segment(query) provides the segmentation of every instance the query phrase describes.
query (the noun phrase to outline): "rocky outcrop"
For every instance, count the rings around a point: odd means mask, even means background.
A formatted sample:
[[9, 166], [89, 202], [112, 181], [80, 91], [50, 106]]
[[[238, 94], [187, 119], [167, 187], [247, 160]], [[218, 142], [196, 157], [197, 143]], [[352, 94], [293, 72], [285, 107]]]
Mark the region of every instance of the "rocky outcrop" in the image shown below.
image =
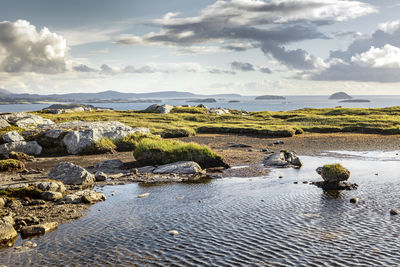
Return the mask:
[[294, 152], [282, 151], [281, 152], [272, 154], [264, 158], [264, 164], [265, 166], [274, 167], [286, 168], [290, 167], [299, 168], [303, 165], [302, 161], [297, 156]]
[[52, 168], [47, 176], [51, 179], [61, 181], [65, 184], [70, 185], [89, 185], [94, 183], [95, 179], [94, 175], [89, 172], [83, 168], [74, 164], [66, 162], [61, 162]]
[[5, 133], [2, 136], [3, 141], [7, 143], [22, 141], [25, 141], [23, 137], [17, 132], [16, 131], [13, 131]]
[[53, 125], [55, 123], [49, 119], [45, 119], [37, 115], [31, 114], [32, 113], [20, 112], [14, 112], [16, 113], [12, 113], [0, 115], [0, 119], [3, 119], [9, 123], [9, 124], [14, 125], [21, 128], [33, 128], [37, 126], [49, 125]]
[[113, 139], [119, 139], [131, 134], [139, 132], [144, 133], [150, 133], [149, 129], [145, 128], [133, 128], [126, 125], [122, 123], [114, 121], [106, 122], [87, 122], [75, 121], [77, 122], [72, 122], [64, 123], [57, 126], [60, 128], [79, 129], [74, 131], [69, 132], [65, 135], [63, 139], [63, 143], [66, 147], [68, 153], [73, 154], [77, 154], [81, 152], [86, 148], [91, 146], [96, 141], [100, 140], [104, 138]]
[[44, 109], [42, 109], [42, 113], [43, 112], [51, 114], [74, 113], [72, 112], [85, 112], [85, 111], [89, 112], [95, 109], [97, 109], [96, 108], [90, 105], [70, 104], [54, 104]]
[[230, 113], [229, 109], [219, 108], [212, 108], [208, 111], [210, 111], [210, 113], [215, 113], [217, 115], [230, 114]]
[[158, 113], [162, 114], [166, 114], [170, 113], [174, 106], [166, 104], [161, 105], [157, 104], [154, 104], [145, 109], [146, 112]]
[[202, 168], [196, 162], [190, 161], [179, 161], [181, 162], [177, 162], [159, 166], [155, 169], [154, 168], [153, 173], [158, 174], [172, 173], [183, 174], [193, 174], [202, 172]]
[[82, 190], [84, 191], [79, 191], [72, 194], [68, 195], [62, 199], [62, 202], [73, 204], [81, 204], [79, 203], [91, 204], [102, 201], [106, 200], [106, 198], [104, 194], [97, 192], [93, 190]]
[[11, 245], [14, 243], [17, 238], [17, 233], [13, 226], [14, 222], [12, 216], [6, 216], [0, 219], [0, 247]]
[[36, 183], [36, 187], [42, 191], [58, 192], [62, 193], [66, 191], [66, 189], [63, 183], [58, 181], [53, 181], [51, 182], [38, 182]]
[[19, 141], [17, 142], [7, 143], [0, 145], [0, 154], [8, 154], [12, 151], [18, 152], [22, 152], [29, 155], [36, 155], [34, 156], [40, 155], [42, 151], [42, 147], [35, 141], [29, 141], [27, 142], [23, 141]]
[[0, 118], [0, 129], [7, 128], [5, 127], [10, 127], [11, 125], [4, 119]]
[[358, 185], [346, 181], [350, 178], [350, 171], [345, 168], [340, 164], [332, 164], [330, 165], [325, 165], [322, 167], [317, 167], [316, 172], [322, 177], [324, 181], [313, 183], [317, 186], [325, 190], [353, 190], [358, 188]]

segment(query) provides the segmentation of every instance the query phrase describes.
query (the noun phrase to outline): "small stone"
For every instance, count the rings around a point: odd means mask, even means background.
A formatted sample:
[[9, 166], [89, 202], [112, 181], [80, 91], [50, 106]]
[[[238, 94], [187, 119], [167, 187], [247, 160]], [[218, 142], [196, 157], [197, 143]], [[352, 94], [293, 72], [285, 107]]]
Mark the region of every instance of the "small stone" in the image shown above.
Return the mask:
[[359, 202], [359, 198], [355, 197], [350, 199], [350, 203], [358, 204], [357, 203]]
[[398, 215], [400, 212], [398, 209], [391, 209], [390, 212], [391, 215]]
[[98, 171], [95, 173], [95, 177], [96, 181], [106, 181], [107, 177], [107, 176], [104, 172]]
[[282, 177], [284, 176], [279, 176], [280, 179], [284, 178]]
[[142, 194], [137, 196], [137, 198], [144, 198], [149, 196], [151, 194], [149, 193], [144, 193]]
[[309, 184], [309, 182], [307, 181], [303, 181], [303, 184]]
[[176, 230], [172, 230], [168, 231], [169, 234], [173, 236], [175, 236], [179, 234], [180, 233]]
[[56, 222], [48, 222], [50, 223], [46, 223], [37, 225], [26, 226], [21, 229], [21, 233], [25, 236], [30, 236], [43, 234], [50, 231], [55, 229], [58, 227], [58, 223]]
[[41, 198], [45, 200], [52, 201], [56, 201], [63, 198], [63, 197], [62, 193], [58, 192], [46, 191], [41, 193]]
[[294, 181], [294, 184], [298, 184], [297, 180], [295, 183]]

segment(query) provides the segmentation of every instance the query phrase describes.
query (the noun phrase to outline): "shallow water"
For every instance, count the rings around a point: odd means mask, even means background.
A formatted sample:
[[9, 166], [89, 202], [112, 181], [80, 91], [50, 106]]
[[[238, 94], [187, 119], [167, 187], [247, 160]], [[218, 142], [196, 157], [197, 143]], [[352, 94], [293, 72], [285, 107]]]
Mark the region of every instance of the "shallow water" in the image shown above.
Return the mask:
[[[221, 266], [375, 266], [399, 265], [400, 256], [398, 252], [400, 217], [390, 217], [389, 210], [400, 206], [398, 176], [399, 161], [395, 159], [382, 161], [369, 158], [358, 158], [301, 157], [305, 165], [301, 170], [289, 169], [277, 169], [272, 171], [268, 177], [240, 178], [228, 178], [216, 180], [205, 184], [172, 184], [149, 186], [134, 184], [103, 188], [108, 201], [94, 205], [84, 218], [69, 224], [61, 225], [58, 230], [32, 240], [38, 244], [36, 248], [22, 252], [12, 248], [0, 250], [0, 262], [9, 266], [60, 266], [64, 265], [111, 266], [154, 265], [202, 266], [206, 265]], [[351, 171], [351, 181], [359, 184], [359, 190], [332, 195], [314, 186], [301, 182], [319, 180], [314, 169], [322, 164], [340, 162]], [[360, 204], [349, 204], [349, 199], [355, 196], [360, 198]], [[167, 233], [174, 228], [181, 233], [174, 237]], [[151, 193], [147, 198], [135, 198], [145, 192]], [[26, 240], [18, 240], [16, 246], [21, 244]]]

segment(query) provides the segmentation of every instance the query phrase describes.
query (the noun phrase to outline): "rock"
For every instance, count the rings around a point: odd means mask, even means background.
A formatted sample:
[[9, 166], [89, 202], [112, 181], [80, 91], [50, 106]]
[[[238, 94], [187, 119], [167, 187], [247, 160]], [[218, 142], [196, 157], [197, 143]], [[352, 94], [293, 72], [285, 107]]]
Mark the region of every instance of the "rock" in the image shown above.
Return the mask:
[[44, 119], [40, 116], [29, 113], [23, 112], [14, 112], [16, 113], [12, 113], [0, 115], [0, 118], [5, 120], [9, 123], [18, 127], [23, 128], [33, 128], [37, 126], [49, 125], [53, 125], [55, 123], [54, 122], [48, 119]]
[[350, 176], [350, 172], [340, 164], [332, 164], [330, 165], [324, 165], [321, 169], [317, 167], [317, 173], [321, 172], [320, 173], [325, 182], [337, 182], [344, 181], [348, 180]]
[[230, 113], [229, 109], [219, 108], [211, 108], [210, 111], [210, 113], [215, 113], [217, 115], [230, 114]]
[[56, 182], [37, 182], [36, 185], [37, 188], [43, 191], [59, 192], [61, 193], [65, 192], [66, 189], [63, 183], [58, 181]]
[[179, 235], [179, 232], [176, 230], [171, 230], [167, 232], [169, 233], [169, 234], [173, 236]]
[[18, 152], [12, 151], [8, 154], [8, 158], [10, 159], [14, 159], [22, 161], [31, 161], [35, 158], [32, 156], [30, 156], [22, 152]]
[[104, 194], [97, 192], [93, 190], [82, 190], [84, 191], [79, 191], [72, 194], [68, 195], [62, 199], [63, 202], [73, 204], [78, 204], [83, 203], [90, 204], [105, 200], [106, 200], [106, 198]]
[[0, 145], [0, 154], [8, 154], [13, 151], [18, 152], [22, 152], [29, 155], [36, 155], [34, 156], [40, 155], [42, 151], [42, 147], [35, 141], [31, 141], [27, 142], [23, 141], [16, 141], [18, 142], [7, 143]]
[[280, 140], [276, 140], [272, 143], [275, 145], [279, 145], [284, 144], [284, 142]]
[[210, 109], [205, 105], [203, 104], [198, 104], [200, 105], [197, 105], [197, 107], [206, 109]]
[[3, 246], [8, 246], [14, 244], [18, 234], [14, 228], [12, 223], [9, 223], [13, 221], [12, 218], [7, 218], [10, 216], [5, 216], [7, 217], [3, 217], [0, 221], [0, 247]]
[[350, 199], [350, 203], [358, 204], [357, 203], [359, 202], [359, 198], [355, 197]]
[[49, 201], [56, 201], [63, 198], [63, 197], [62, 193], [58, 192], [46, 191], [41, 194], [42, 199]]
[[17, 132], [16, 131], [13, 131], [5, 133], [2, 136], [3, 141], [8, 143], [21, 141], [25, 141], [23, 137]]
[[163, 114], [167, 114], [171, 112], [171, 110], [175, 107], [167, 104], [160, 105], [158, 104], [153, 104], [145, 109], [145, 111], [150, 112]]
[[61, 134], [65, 132], [64, 130], [56, 129], [50, 129], [52, 130], [47, 130], [44, 134], [46, 137], [50, 138], [55, 139], [59, 138]]
[[10, 127], [11, 125], [4, 119], [0, 118], [0, 129], [7, 128], [5, 127]]
[[179, 161], [181, 162], [177, 162], [159, 166], [153, 172], [153, 173], [162, 174], [168, 173], [189, 174], [193, 174], [198, 173], [202, 171], [201, 167], [196, 162], [190, 161]]
[[105, 181], [107, 180], [107, 176], [104, 172], [98, 171], [95, 173], [95, 177], [96, 181]]
[[241, 144], [232, 144], [228, 147], [239, 148], [248, 148], [253, 147], [251, 145]]
[[31, 236], [44, 234], [57, 228], [58, 227], [58, 223], [56, 222], [48, 222], [50, 223], [46, 223], [37, 225], [26, 226], [21, 228], [21, 231], [22, 235], [27, 236]]
[[95, 176], [83, 168], [74, 164], [66, 162], [59, 163], [51, 169], [48, 175], [50, 179], [61, 181], [65, 184], [70, 185], [86, 185], [93, 184], [95, 180]]
[[144, 167], [138, 168], [137, 171], [139, 173], [151, 173], [157, 168], [153, 166], [146, 166]]
[[76, 130], [67, 133], [64, 137], [62, 142], [66, 147], [68, 153], [73, 154], [77, 154], [81, 152], [86, 148], [92, 146], [94, 142], [106, 138], [113, 140], [122, 138], [128, 135], [133, 134], [138, 132], [145, 133], [150, 133], [149, 128], [133, 128], [126, 125], [122, 123], [114, 121], [98, 122], [86, 122], [76, 121], [74, 122], [69, 122], [57, 125], [58, 128], [69, 129], [74, 129]]
[[6, 203], [5, 199], [4, 198], [0, 198], [0, 209], [4, 208], [4, 207]]
[[390, 211], [390, 215], [394, 215], [392, 216], [400, 214], [400, 211], [397, 209], [391, 209]]
[[151, 194], [149, 193], [144, 193], [142, 194], [137, 196], [137, 198], [144, 198], [149, 196]]
[[101, 169], [117, 169], [121, 168], [124, 164], [121, 160], [117, 159], [115, 160], [108, 160], [101, 162], [96, 165], [96, 168]]
[[312, 183], [315, 185], [325, 190], [336, 190], [334, 191], [343, 190], [356, 190], [358, 187], [358, 185], [354, 183], [355, 184], [346, 181], [334, 182], [330, 182], [320, 181], [322, 182], [318, 182]]
[[302, 165], [302, 161], [298, 158], [294, 152], [280, 151], [282, 152], [272, 154], [265, 157], [264, 160], [264, 165], [266, 166], [275, 167], [279, 167], [283, 168], [290, 167], [300, 168]]
[[32, 248], [37, 247], [37, 243], [31, 242], [32, 241], [28, 241], [24, 243], [23, 246], [23, 247]]

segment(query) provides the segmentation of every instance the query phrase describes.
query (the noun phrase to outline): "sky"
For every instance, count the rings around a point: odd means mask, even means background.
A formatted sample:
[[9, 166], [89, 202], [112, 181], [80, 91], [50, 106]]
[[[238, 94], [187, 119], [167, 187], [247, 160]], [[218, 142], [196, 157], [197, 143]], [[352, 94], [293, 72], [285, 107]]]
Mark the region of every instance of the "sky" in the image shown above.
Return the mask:
[[34, 93], [38, 94], [84, 92], [98, 92], [108, 90], [124, 92], [184, 91], [202, 94], [238, 93], [244, 95], [322, 95], [342, 91], [355, 95], [400, 95], [400, 4], [398, 0], [361, 1], [333, 0], [163, 0], [1, 0], [0, 17], [0, 87], [15, 93]]

